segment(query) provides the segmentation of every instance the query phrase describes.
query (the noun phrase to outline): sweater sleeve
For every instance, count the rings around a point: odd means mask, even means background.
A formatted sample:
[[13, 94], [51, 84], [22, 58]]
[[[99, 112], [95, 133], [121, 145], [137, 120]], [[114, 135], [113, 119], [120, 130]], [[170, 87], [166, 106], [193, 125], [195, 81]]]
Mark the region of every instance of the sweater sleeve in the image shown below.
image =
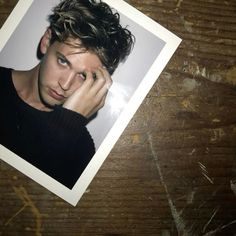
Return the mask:
[[80, 114], [71, 110], [65, 108], [58, 105], [54, 107], [52, 119], [54, 119], [51, 121], [58, 123], [62, 123], [65, 128], [72, 129], [76, 129], [76, 131], [79, 131], [83, 125], [84, 126], [85, 126], [87, 122], [87, 118], [86, 118]]

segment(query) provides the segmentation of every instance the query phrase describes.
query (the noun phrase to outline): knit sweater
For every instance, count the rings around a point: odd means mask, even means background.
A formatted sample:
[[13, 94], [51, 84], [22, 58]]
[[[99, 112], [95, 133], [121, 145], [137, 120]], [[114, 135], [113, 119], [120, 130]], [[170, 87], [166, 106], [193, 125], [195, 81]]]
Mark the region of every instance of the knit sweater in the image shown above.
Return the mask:
[[0, 143], [13, 152], [67, 187], [71, 189], [85, 168], [95, 152], [94, 143], [86, 127], [86, 118], [75, 112], [57, 105], [51, 112], [41, 111], [25, 103], [18, 95], [12, 80], [12, 69], [0, 68], [0, 94], [2, 98], [0, 112]]

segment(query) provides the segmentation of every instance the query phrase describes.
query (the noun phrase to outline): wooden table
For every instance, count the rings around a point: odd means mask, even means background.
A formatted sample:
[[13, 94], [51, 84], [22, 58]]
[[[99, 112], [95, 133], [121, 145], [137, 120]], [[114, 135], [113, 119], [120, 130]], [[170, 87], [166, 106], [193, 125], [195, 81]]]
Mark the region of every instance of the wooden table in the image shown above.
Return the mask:
[[[171, 60], [131, 121], [79, 203], [77, 207], [72, 207], [68, 204], [1, 161], [0, 168], [0, 235], [44, 235], [93, 236], [97, 235], [110, 236], [133, 236], [206, 235], [236, 235], [236, 2], [232, 0], [149, 0], [145, 1], [129, 0], [128, 2], [179, 36], [184, 40]], [[16, 0], [0, 0], [0, 20], [2, 24], [16, 3]]]

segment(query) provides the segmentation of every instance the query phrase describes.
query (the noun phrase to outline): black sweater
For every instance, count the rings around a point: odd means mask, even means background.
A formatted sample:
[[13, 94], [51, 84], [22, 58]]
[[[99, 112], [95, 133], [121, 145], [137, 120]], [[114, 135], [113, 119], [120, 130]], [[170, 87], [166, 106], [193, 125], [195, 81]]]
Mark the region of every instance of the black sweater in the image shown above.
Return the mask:
[[95, 150], [93, 141], [88, 131], [85, 126], [86, 122], [86, 118], [77, 113], [61, 107], [57, 105], [54, 110], [49, 112], [41, 111], [32, 107], [23, 101], [18, 95], [13, 83], [11, 73], [11, 69], [0, 68], [0, 95], [2, 99], [0, 110], [0, 143], [13, 152], [64, 185], [71, 189], [96, 151]]

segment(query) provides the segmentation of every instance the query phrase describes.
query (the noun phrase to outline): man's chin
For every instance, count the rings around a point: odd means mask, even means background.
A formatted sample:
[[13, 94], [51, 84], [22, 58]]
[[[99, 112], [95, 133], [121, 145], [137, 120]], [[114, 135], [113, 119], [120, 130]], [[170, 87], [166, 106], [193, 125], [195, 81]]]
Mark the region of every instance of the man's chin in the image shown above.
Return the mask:
[[57, 103], [49, 101], [48, 102], [45, 100], [41, 99], [41, 101], [44, 105], [46, 107], [53, 110], [53, 108], [54, 110], [56, 106], [60, 106], [64, 105], [61, 103]]
[[63, 105], [63, 101], [59, 101], [55, 99], [50, 96], [45, 92], [43, 91], [45, 90], [39, 90], [39, 96], [42, 103], [46, 108], [51, 109], [55, 109], [56, 106], [60, 106]]

